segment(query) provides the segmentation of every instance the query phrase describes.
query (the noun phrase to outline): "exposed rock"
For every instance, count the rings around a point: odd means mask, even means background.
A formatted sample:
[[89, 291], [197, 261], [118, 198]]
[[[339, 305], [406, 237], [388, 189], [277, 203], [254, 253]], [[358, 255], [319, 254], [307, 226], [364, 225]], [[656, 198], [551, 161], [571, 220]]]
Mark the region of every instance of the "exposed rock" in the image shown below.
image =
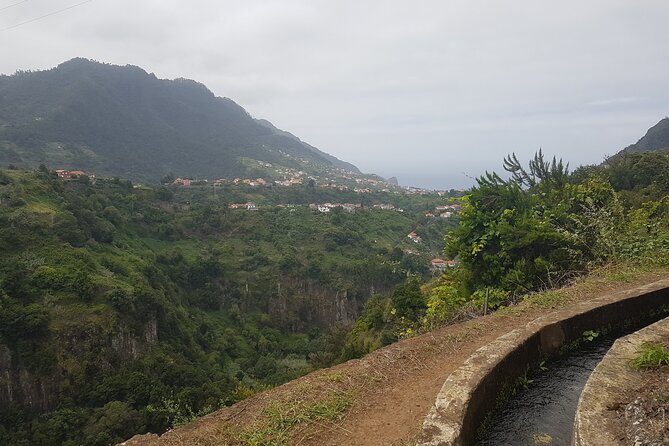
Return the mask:
[[30, 408], [40, 410], [48, 410], [53, 402], [60, 379], [58, 373], [45, 376], [38, 376], [23, 367], [16, 366], [13, 362], [13, 356], [11, 350], [6, 346], [0, 344], [0, 405], [5, 405], [9, 403], [14, 403], [24, 405]]
[[119, 331], [111, 340], [112, 349], [122, 358], [127, 359], [137, 359], [145, 353], [148, 348], [158, 342], [157, 320], [154, 316], [144, 326], [141, 335], [136, 334], [131, 328], [125, 325], [121, 325]]

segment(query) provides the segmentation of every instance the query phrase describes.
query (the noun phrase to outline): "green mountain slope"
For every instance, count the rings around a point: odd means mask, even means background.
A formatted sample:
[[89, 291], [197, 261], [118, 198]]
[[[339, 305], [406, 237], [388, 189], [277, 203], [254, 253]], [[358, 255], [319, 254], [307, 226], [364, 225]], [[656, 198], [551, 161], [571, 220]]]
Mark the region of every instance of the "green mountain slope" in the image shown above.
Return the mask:
[[11, 76], [0, 76], [0, 163], [32, 166], [42, 163], [55, 167], [77, 168], [111, 176], [154, 182], [170, 171], [182, 176], [217, 178], [245, 175], [247, 169], [239, 158], [244, 157], [291, 167], [306, 167], [313, 165], [357, 171], [355, 167], [322, 152], [264, 121], [253, 119], [245, 110], [230, 99], [217, 97], [202, 84], [186, 79], [162, 80], [135, 66], [116, 66], [83, 59], [73, 59], [47, 71], [21, 72]]

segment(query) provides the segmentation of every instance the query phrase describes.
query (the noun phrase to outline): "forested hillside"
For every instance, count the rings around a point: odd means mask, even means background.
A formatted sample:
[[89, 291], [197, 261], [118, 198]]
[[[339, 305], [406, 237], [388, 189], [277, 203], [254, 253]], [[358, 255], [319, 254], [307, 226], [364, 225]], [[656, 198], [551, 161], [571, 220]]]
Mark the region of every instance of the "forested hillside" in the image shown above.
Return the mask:
[[157, 183], [159, 178], [170, 171], [182, 176], [214, 178], [244, 176], [249, 170], [239, 158], [243, 157], [307, 170], [312, 166], [340, 168], [357, 172], [357, 168], [304, 143], [289, 133], [277, 129], [266, 121], [253, 119], [245, 110], [230, 99], [217, 97], [202, 84], [187, 79], [163, 80], [135, 66], [118, 66], [81, 59], [73, 59], [50, 70], [33, 72], [19, 72], [10, 76], [0, 76], [0, 163], [35, 167], [42, 162], [56, 167], [81, 169], [112, 176]]
[[427, 283], [413, 280], [396, 289], [393, 294], [370, 299], [344, 345], [344, 354], [348, 357], [359, 356], [393, 341], [392, 332], [408, 337], [460, 319], [481, 316], [486, 299], [489, 311], [512, 304], [535, 292], [556, 289], [606, 264], [616, 263], [633, 268], [637, 265], [669, 265], [669, 153], [657, 151], [624, 154], [602, 165], [581, 167], [570, 173], [563, 161], [546, 160], [540, 151], [525, 167], [514, 155], [504, 160], [507, 179], [495, 173], [482, 175], [465, 198], [458, 227], [447, 233], [445, 251], [448, 256], [460, 259], [458, 267]]
[[[372, 294], [389, 294], [410, 275], [429, 277], [430, 258], [441, 249], [443, 235], [455, 220], [425, 217], [426, 211], [450, 201], [448, 197], [382, 193], [359, 195], [310, 186], [261, 190], [237, 185], [147, 188], [116, 179], [91, 179], [85, 176], [65, 181], [43, 166], [37, 170], [0, 170], [0, 335], [0, 445], [108, 445], [144, 431], [158, 432], [277, 384], [343, 359], [342, 346], [348, 329]], [[334, 199], [347, 200], [357, 197], [359, 207], [349, 213], [340, 208], [322, 214], [306, 204]], [[229, 204], [254, 199], [259, 210], [229, 209]], [[371, 205], [391, 202], [405, 207], [404, 211], [377, 209]], [[413, 230], [422, 236], [421, 244], [406, 237]]]
[[[0, 288], [0, 402], [0, 441], [5, 444], [106, 445], [145, 431], [159, 432], [318, 368], [360, 355], [397, 340], [458, 320], [481, 314], [486, 296], [491, 310], [515, 303], [534, 291], [555, 288], [606, 263], [669, 264], [669, 156], [662, 152], [627, 154], [604, 165], [581, 167], [570, 173], [562, 162], [545, 160], [540, 152], [526, 167], [513, 156], [504, 160], [509, 179], [496, 174], [483, 175], [465, 198], [458, 218], [435, 218], [430, 211], [455, 200], [451, 197], [380, 192], [364, 194], [308, 185], [286, 188], [257, 188], [229, 183], [218, 186], [140, 188], [119, 179], [59, 178], [49, 169], [0, 171]], [[446, 253], [460, 263], [431, 280], [430, 259], [442, 250], [446, 233]], [[325, 214], [307, 205], [326, 201], [356, 202], [351, 213], [338, 206]], [[258, 210], [232, 209], [229, 205], [253, 200]], [[419, 243], [406, 237], [411, 231], [421, 236]]]

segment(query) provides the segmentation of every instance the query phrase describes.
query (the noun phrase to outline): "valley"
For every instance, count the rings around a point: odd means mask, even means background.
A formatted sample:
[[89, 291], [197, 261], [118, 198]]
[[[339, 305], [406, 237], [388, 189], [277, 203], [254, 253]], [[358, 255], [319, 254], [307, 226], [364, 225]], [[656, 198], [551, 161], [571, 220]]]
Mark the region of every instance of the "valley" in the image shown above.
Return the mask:
[[0, 410], [0, 445], [105, 446], [131, 439], [169, 444], [289, 445], [294, 444], [404, 444], [412, 441], [443, 376], [471, 353], [512, 328], [546, 312], [582, 300], [586, 293], [665, 275], [669, 259], [669, 153], [666, 117], [635, 144], [598, 164], [570, 168], [567, 162], [539, 151], [525, 163], [512, 152], [501, 160], [502, 171], [480, 174], [469, 190], [427, 190], [365, 172], [250, 114], [229, 98], [219, 97], [197, 81], [160, 79], [136, 66], [119, 66], [76, 58], [44, 71], [22, 71], [0, 78]]
[[[450, 195], [375, 191], [364, 194], [306, 185], [283, 188], [260, 188], [228, 181], [223, 184], [161, 187], [135, 186], [129, 181], [51, 171], [43, 167], [37, 170], [0, 170], [0, 243], [4, 254], [0, 264], [2, 341], [0, 438], [7, 444], [110, 444], [145, 430], [160, 431], [343, 359], [342, 344], [365, 303], [372, 295], [388, 293], [409, 275], [427, 278], [434, 274], [430, 261], [440, 251], [442, 235], [457, 220], [424, 216], [425, 212], [458, 200]], [[351, 209], [333, 205], [312, 209], [310, 203], [353, 202]], [[258, 202], [258, 207], [235, 209], [234, 203]], [[411, 231], [421, 234], [420, 244], [406, 237]]]

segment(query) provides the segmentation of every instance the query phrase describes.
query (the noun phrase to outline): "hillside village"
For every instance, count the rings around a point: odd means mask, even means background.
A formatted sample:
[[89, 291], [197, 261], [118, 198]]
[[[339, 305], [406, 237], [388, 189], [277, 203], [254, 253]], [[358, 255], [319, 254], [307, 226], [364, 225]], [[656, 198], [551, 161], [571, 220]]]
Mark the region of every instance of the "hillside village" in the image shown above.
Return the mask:
[[[220, 178], [210, 182], [206, 179], [195, 180], [191, 178], [177, 177], [166, 184], [170, 186], [187, 188], [201, 186], [219, 187], [229, 185], [241, 187], [256, 188], [288, 187], [305, 186], [304, 179], [311, 183], [309, 187], [320, 188], [332, 188], [341, 192], [354, 192], [360, 194], [370, 194], [374, 192], [394, 193], [403, 195], [432, 194], [442, 197], [449, 193], [445, 191], [434, 191], [418, 188], [397, 186], [380, 179], [360, 177], [354, 173], [337, 169], [343, 179], [352, 181], [359, 185], [365, 185], [364, 188], [341, 185], [329, 177], [324, 179], [329, 183], [316, 183], [314, 177], [308, 176], [305, 172], [293, 169], [277, 169], [278, 173], [285, 174], [284, 179], [270, 181], [263, 178], [238, 178], [230, 179]], [[376, 203], [365, 207], [363, 203], [339, 202], [310, 203], [305, 205], [290, 203], [279, 203], [262, 206], [252, 200], [244, 202], [234, 202], [227, 205], [229, 210], [254, 212], [261, 209], [274, 208], [284, 208], [294, 212], [299, 208], [307, 208], [317, 213], [326, 214], [336, 211], [351, 213], [363, 211], [383, 211], [404, 213], [404, 209], [391, 203]], [[461, 204], [453, 202], [434, 206], [432, 210], [423, 213], [424, 217], [431, 219], [452, 219], [461, 211]], [[85, 177], [95, 182], [96, 175], [80, 170], [56, 169], [56, 173], [59, 178], [65, 181], [72, 181]], [[434, 272], [438, 272], [457, 266], [457, 260], [445, 260], [435, 256], [430, 262], [430, 269]], [[411, 231], [407, 236], [408, 241], [416, 245], [421, 245], [423, 241], [422, 237], [415, 231]], [[413, 256], [421, 256], [421, 250], [403, 248], [404, 253]], [[260, 166], [271, 168], [272, 164], [258, 161]], [[144, 186], [135, 184], [135, 188]]]
[[[178, 177], [162, 183], [187, 187], [195, 185], [201, 185], [212, 184], [216, 186], [231, 184], [246, 186], [253, 188], [266, 187], [293, 187], [307, 185], [313, 187], [329, 188], [344, 192], [351, 191], [361, 194], [376, 192], [384, 192], [388, 193], [397, 192], [409, 195], [422, 194], [436, 194], [440, 196], [446, 196], [454, 191], [433, 190], [409, 186], [400, 186], [375, 175], [361, 174], [338, 168], [327, 168], [311, 165], [303, 169], [281, 166], [257, 160], [245, 159], [246, 165], [255, 172], [263, 172], [263, 176], [230, 179], [222, 178], [211, 180], [207, 178]], [[309, 164], [305, 160], [301, 160], [306, 164]]]
[[81, 177], [87, 177], [93, 179], [96, 177], [81, 170], [73, 170], [57, 169], [55, 172], [58, 177], [64, 180], [73, 180], [77, 179]]

